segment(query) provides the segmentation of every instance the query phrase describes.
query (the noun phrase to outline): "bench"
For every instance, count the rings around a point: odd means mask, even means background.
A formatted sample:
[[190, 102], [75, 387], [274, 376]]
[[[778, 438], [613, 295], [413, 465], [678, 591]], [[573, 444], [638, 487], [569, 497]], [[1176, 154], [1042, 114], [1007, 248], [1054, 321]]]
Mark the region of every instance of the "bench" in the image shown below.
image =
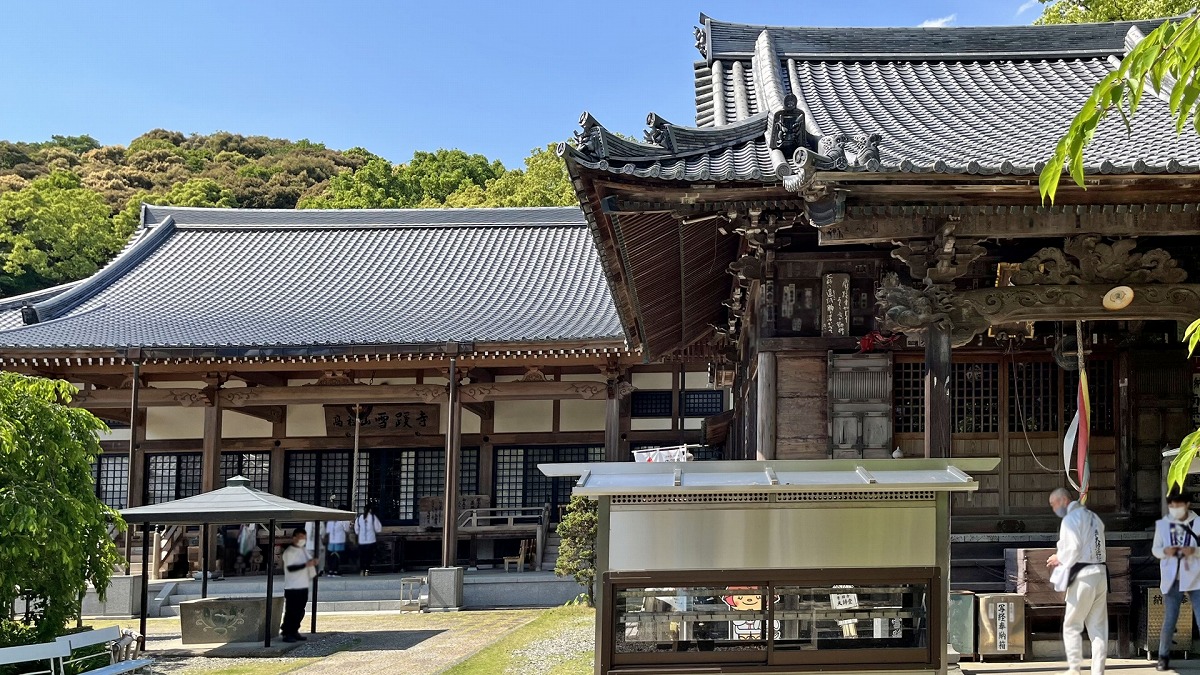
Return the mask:
[[58, 675], [62, 659], [70, 656], [70, 645], [56, 641], [55, 642], [4, 648], [0, 648], [0, 665], [31, 664], [45, 662], [49, 669], [22, 671], [20, 675]]
[[[141, 637], [132, 631], [122, 631], [118, 626], [112, 626], [102, 629], [92, 630], [59, 637], [56, 641], [66, 646], [67, 653], [60, 663], [63, 668], [68, 665], [104, 659], [107, 664], [85, 671], [83, 675], [122, 675], [150, 668], [154, 660], [147, 658], [140, 658]], [[72, 657], [74, 651], [105, 644], [108, 648], [103, 652]]]

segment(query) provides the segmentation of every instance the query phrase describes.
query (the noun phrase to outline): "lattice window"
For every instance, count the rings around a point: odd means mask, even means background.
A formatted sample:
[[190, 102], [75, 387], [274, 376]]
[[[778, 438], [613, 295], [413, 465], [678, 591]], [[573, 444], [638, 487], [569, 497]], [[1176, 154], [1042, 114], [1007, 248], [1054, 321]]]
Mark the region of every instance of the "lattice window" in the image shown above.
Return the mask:
[[1009, 364], [1009, 431], [1029, 433], [1036, 432], [1055, 432], [1059, 430], [1058, 415], [1058, 374], [1059, 368], [1054, 362], [1017, 362]]
[[224, 487], [229, 479], [239, 475], [249, 479], [251, 488], [268, 493], [270, 489], [270, 462], [271, 454], [267, 452], [222, 452], [220, 472], [220, 487]]
[[724, 459], [723, 454], [724, 448], [721, 446], [711, 446], [705, 445], [698, 447], [692, 448], [688, 451], [692, 454], [694, 461], [719, 461]]
[[421, 497], [444, 496], [445, 468], [444, 451], [436, 450], [418, 452], [416, 462], [415, 487], [415, 500], [419, 503]]
[[343, 451], [325, 451], [321, 452], [292, 452], [287, 455], [286, 470], [285, 496], [291, 499], [315, 505], [336, 507], [349, 506], [349, 500], [351, 453]]
[[357, 475], [355, 490], [356, 502], [350, 507], [359, 511], [367, 505], [371, 498], [372, 451], [360, 449], [358, 460]]
[[[1108, 360], [1098, 360], [1087, 362], [1089, 389], [1089, 396], [1091, 404], [1091, 427], [1093, 435], [1112, 435], [1115, 429], [1114, 418], [1114, 398], [1113, 387], [1115, 362]], [[1077, 395], [1079, 379], [1077, 371], [1063, 371], [1063, 395], [1064, 425], [1069, 424], [1075, 414], [1077, 407]]]
[[693, 418], [717, 415], [724, 411], [725, 407], [724, 390], [699, 390], [682, 392], [682, 404], [685, 417]]
[[120, 454], [109, 455], [101, 454], [93, 464], [93, 474], [96, 496], [101, 502], [114, 509], [120, 510], [126, 508], [129, 474], [129, 460], [128, 455]]
[[672, 403], [672, 392], [668, 390], [648, 390], [644, 391], [636, 391], [631, 394], [631, 416], [635, 418], [669, 418], [673, 416]]
[[146, 481], [145, 486], [146, 504], [157, 504], [200, 494], [202, 482], [202, 458], [200, 453], [181, 453], [179, 454], [155, 454], [146, 456]]
[[900, 362], [893, 365], [894, 401], [894, 433], [924, 433], [924, 404], [925, 400], [924, 383], [924, 363]]
[[549, 478], [536, 467], [542, 463], [597, 462], [603, 460], [604, 450], [603, 446], [548, 446], [528, 448], [497, 448], [495, 502], [498, 508], [539, 507], [550, 503], [552, 516], [557, 517], [558, 507], [569, 502], [576, 479], [572, 477]]
[[459, 490], [461, 495], [470, 495], [479, 494], [479, 448], [462, 448], [460, 462], [460, 479]]
[[510, 508], [523, 506], [524, 500], [524, 460], [525, 450], [518, 448], [497, 448], [495, 467], [496, 472], [495, 483], [495, 505], [499, 508]]
[[999, 431], [999, 363], [953, 363], [952, 368], [952, 402], [953, 408], [952, 429], [953, 433], [995, 433]]

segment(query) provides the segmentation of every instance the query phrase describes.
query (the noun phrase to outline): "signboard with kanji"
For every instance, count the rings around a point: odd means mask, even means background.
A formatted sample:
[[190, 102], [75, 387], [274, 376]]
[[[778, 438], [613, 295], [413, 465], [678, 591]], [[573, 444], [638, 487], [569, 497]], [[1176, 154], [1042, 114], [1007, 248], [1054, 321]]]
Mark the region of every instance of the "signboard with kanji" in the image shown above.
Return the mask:
[[[407, 435], [435, 435], [440, 433], [439, 418], [440, 407], [435, 404], [383, 404], [365, 405], [359, 407], [360, 436]], [[355, 405], [325, 405], [327, 436], [354, 436], [355, 420]]]

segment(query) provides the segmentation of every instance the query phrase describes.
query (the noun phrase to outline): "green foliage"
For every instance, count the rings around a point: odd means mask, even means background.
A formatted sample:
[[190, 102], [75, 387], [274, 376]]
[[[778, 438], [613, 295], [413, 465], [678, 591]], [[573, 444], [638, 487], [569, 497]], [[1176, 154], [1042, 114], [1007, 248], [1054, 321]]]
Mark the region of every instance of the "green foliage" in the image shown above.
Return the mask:
[[550, 146], [534, 150], [522, 169], [506, 170], [502, 163], [458, 150], [417, 151], [406, 164], [395, 165], [361, 147], [338, 151], [306, 139], [297, 141], [219, 132], [202, 136], [157, 128], [132, 140], [128, 146], [102, 146], [91, 136], [56, 136], [42, 143], [0, 141], [0, 297], [87, 277], [120, 250], [139, 223], [141, 202], [187, 206], [255, 208], [403, 208], [543, 206], [575, 204], [574, 194], [563, 165]]
[[32, 626], [35, 638], [48, 641], [60, 633], [68, 621], [78, 615], [80, 601], [90, 583], [103, 594], [114, 568], [122, 560], [108, 532], [110, 522], [123, 527], [120, 517], [96, 498], [91, 464], [100, 452], [97, 434], [107, 427], [87, 410], [66, 405], [77, 390], [67, 383], [0, 372], [0, 543], [0, 607], [11, 607], [16, 600], [30, 601], [32, 609], [22, 622]]
[[564, 165], [554, 150], [554, 143], [544, 148], [535, 148], [525, 160], [525, 170], [514, 169], [488, 181], [483, 187], [473, 184], [465, 186], [447, 197], [446, 206], [465, 207], [565, 206], [577, 204], [577, 199]]
[[[1168, 490], [1177, 489], [1182, 490], [1185, 479], [1196, 457], [1200, 452], [1200, 429], [1189, 434], [1182, 440], [1178, 454], [1172, 461], [1168, 469], [1167, 482]], [[1189, 353], [1194, 356], [1200, 343], [1200, 318], [1189, 325], [1185, 333], [1185, 339], [1188, 343]]]
[[1034, 23], [1041, 24], [1063, 24], [1139, 20], [1180, 16], [1192, 10], [1196, 4], [1196, 0], [1039, 0], [1043, 6], [1043, 14]]
[[65, 171], [58, 171], [30, 182], [24, 189], [0, 193], [0, 257], [5, 275], [0, 277], [0, 292], [11, 294], [77, 279], [93, 274], [122, 247], [130, 231], [110, 220], [111, 211], [98, 194], [81, 186], [79, 176]]
[[1176, 132], [1181, 133], [1189, 118], [1196, 132], [1200, 132], [1200, 115], [1196, 115], [1200, 97], [1200, 84], [1194, 76], [1200, 63], [1200, 16], [1193, 14], [1181, 22], [1166, 22], [1139, 42], [1122, 61], [1120, 66], [1097, 84], [1089, 98], [1074, 119], [1041, 173], [1039, 182], [1041, 199], [1053, 201], [1065, 166], [1077, 185], [1084, 186], [1084, 149], [1091, 141], [1099, 123], [1116, 109], [1129, 127], [1144, 94], [1158, 92], [1169, 96], [1170, 112], [1176, 120]]
[[563, 520], [559, 524], [556, 531], [561, 539], [559, 554], [554, 571], [557, 576], [572, 576], [580, 585], [584, 586], [589, 606], [593, 603], [596, 559], [595, 547], [598, 527], [598, 502], [582, 496], [572, 496]]

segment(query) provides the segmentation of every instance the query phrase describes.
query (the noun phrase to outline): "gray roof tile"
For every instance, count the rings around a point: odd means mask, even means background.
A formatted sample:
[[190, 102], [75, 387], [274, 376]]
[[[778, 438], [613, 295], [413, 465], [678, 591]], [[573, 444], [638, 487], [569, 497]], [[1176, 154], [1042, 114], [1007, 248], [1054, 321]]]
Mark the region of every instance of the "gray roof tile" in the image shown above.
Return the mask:
[[0, 308], [0, 348], [235, 347], [403, 344], [459, 342], [532, 342], [594, 339], [620, 341], [624, 335], [586, 225], [579, 208], [313, 211], [271, 211], [147, 207], [144, 216], [151, 232], [164, 228], [145, 247], [132, 246], [100, 274], [53, 298], [30, 298], [47, 320], [18, 328], [21, 302], [13, 299]]
[[[1124, 54], [1127, 39], [1152, 30], [1160, 21], [1052, 26], [851, 29], [764, 27], [717, 22], [704, 17], [708, 60], [695, 68], [698, 130], [654, 123], [648, 135], [659, 143], [634, 156], [611, 154], [607, 145], [583, 146], [565, 153], [583, 167], [642, 177], [695, 181], [780, 181], [763, 136], [721, 135], [716, 130], [766, 122], [768, 93], [756, 79], [756, 58], [779, 66], [778, 95], [795, 94], [812, 138], [879, 133], [879, 162], [848, 168], [853, 171], [1036, 175], [1094, 86], [1114, 68], [1114, 60]], [[1189, 130], [1177, 136], [1166, 102], [1156, 95], [1145, 96], [1129, 132], [1117, 115], [1104, 121], [1084, 155], [1087, 173], [1200, 173], [1200, 137]], [[685, 147], [668, 144], [671, 137], [689, 139]]]

